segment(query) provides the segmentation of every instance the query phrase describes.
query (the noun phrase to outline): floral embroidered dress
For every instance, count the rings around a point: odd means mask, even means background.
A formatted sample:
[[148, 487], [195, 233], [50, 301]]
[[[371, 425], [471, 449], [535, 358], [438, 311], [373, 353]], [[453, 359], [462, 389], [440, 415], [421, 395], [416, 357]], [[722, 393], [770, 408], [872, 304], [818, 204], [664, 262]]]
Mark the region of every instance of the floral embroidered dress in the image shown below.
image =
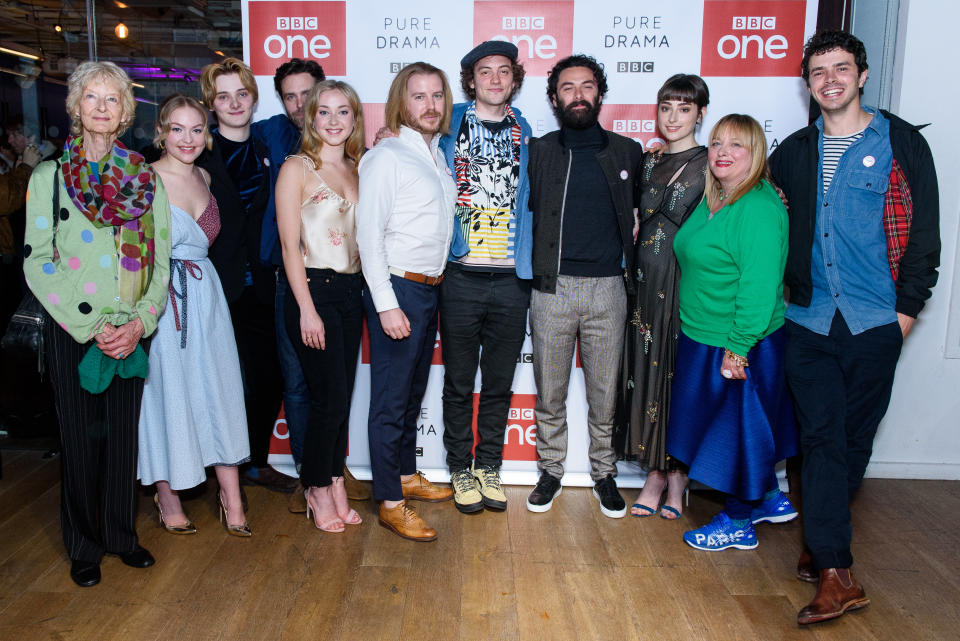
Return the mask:
[[698, 146], [675, 154], [647, 152], [643, 157], [635, 191], [640, 226], [635, 246], [635, 256], [637, 292], [629, 320], [626, 361], [627, 408], [630, 420], [624, 446], [624, 457], [638, 461], [644, 468], [664, 471], [676, 467], [665, 450], [671, 386], [680, 326], [678, 307], [679, 272], [673, 249], [674, 236], [701, 200], [704, 190], [707, 153], [706, 147]]

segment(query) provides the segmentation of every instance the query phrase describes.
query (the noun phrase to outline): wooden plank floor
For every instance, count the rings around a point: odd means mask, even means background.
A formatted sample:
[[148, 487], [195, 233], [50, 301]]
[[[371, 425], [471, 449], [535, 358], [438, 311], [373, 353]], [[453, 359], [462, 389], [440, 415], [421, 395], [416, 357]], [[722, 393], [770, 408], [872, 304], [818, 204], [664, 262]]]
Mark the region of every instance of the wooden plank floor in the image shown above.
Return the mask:
[[[110, 556], [104, 559], [100, 586], [78, 589], [70, 580], [58, 522], [59, 482], [58, 460], [43, 460], [39, 452], [6, 450], [0, 490], [0, 640], [84, 639], [151, 640], [258, 639], [468, 641], [493, 640], [791, 640], [795, 639], [882, 640], [960, 639], [960, 482], [867, 480], [854, 508], [856, 567], [873, 605], [819, 627], [798, 628], [794, 615], [812, 597], [813, 587], [794, 579], [793, 569], [800, 546], [800, 524], [760, 525], [758, 550], [710, 554], [689, 549], [681, 540], [682, 530], [706, 522], [720, 506], [714, 493], [695, 493], [683, 519], [675, 524], [658, 518], [613, 520], [601, 516], [588, 488], [566, 488], [549, 513], [534, 516], [524, 508], [527, 487], [508, 487], [508, 511], [463, 516], [449, 504], [416, 506], [441, 536], [432, 544], [406, 542], [378, 526], [372, 504], [355, 504], [366, 522], [339, 535], [320, 533], [305, 518], [287, 513], [285, 496], [247, 487], [254, 538], [245, 540], [227, 536], [217, 523], [211, 488], [184, 504], [200, 531], [197, 536], [172, 536], [158, 528], [149, 497], [141, 495], [138, 525], [141, 541], [159, 560], [153, 568], [136, 571]], [[623, 494], [632, 503], [634, 490]]]

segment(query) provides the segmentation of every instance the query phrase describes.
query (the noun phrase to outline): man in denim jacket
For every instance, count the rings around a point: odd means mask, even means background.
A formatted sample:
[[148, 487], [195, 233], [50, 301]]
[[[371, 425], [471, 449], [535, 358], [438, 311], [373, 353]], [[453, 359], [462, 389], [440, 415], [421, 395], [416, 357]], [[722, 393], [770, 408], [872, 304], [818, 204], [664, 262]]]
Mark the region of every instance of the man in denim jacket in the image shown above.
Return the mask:
[[[440, 332], [445, 371], [443, 395], [444, 439], [456, 507], [466, 514], [487, 508], [501, 511], [508, 505], [499, 478], [514, 371], [524, 341], [530, 295], [532, 232], [527, 165], [531, 128], [518, 109], [509, 104], [523, 83], [524, 69], [517, 61], [518, 48], [509, 42], [487, 41], [478, 45], [461, 59], [461, 87], [471, 101], [454, 105], [450, 132], [439, 143], [457, 185], [453, 241], [440, 293]], [[479, 441], [473, 454], [473, 389], [479, 363], [482, 382], [477, 417]]]
[[895, 369], [903, 342], [937, 279], [940, 243], [937, 181], [931, 153], [918, 129], [890, 113], [862, 106], [860, 96], [868, 74], [864, 44], [848, 33], [836, 31], [815, 34], [805, 46], [801, 72], [823, 115], [813, 124], [789, 136], [770, 157], [771, 173], [789, 202], [790, 238], [785, 280], [788, 289], [786, 370], [801, 430], [804, 538], [807, 545], [798, 562], [798, 579], [820, 583], [815, 598], [797, 615], [800, 625], [824, 621], [870, 604], [852, 573], [850, 502], [862, 481], [878, 426], [889, 404]]

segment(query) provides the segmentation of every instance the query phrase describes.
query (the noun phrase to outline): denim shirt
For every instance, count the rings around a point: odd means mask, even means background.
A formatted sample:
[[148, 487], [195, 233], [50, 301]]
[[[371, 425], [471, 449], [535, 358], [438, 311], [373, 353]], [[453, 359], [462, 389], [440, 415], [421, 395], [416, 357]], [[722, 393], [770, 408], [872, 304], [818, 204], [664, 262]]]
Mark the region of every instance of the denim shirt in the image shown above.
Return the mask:
[[823, 121], [820, 117], [816, 123], [819, 132], [818, 203], [811, 264], [812, 296], [809, 307], [790, 305], [786, 312], [786, 318], [816, 333], [828, 336], [834, 315], [838, 309], [852, 334], [856, 335], [870, 329], [897, 321], [895, 284], [890, 273], [883, 214], [893, 157], [889, 135], [889, 121], [875, 109], [863, 108], [874, 115], [862, 138], [851, 144], [841, 157], [827, 193], [822, 190], [823, 162]]

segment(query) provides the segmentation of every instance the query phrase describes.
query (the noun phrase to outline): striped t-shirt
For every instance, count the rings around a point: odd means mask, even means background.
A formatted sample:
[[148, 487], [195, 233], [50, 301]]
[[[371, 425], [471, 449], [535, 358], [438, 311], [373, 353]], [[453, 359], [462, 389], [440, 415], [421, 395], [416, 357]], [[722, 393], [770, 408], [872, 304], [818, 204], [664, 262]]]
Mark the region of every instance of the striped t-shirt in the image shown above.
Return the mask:
[[863, 137], [863, 130], [847, 136], [823, 136], [823, 155], [822, 188], [824, 195], [828, 190], [837, 166], [840, 159], [844, 152], [856, 141]]

